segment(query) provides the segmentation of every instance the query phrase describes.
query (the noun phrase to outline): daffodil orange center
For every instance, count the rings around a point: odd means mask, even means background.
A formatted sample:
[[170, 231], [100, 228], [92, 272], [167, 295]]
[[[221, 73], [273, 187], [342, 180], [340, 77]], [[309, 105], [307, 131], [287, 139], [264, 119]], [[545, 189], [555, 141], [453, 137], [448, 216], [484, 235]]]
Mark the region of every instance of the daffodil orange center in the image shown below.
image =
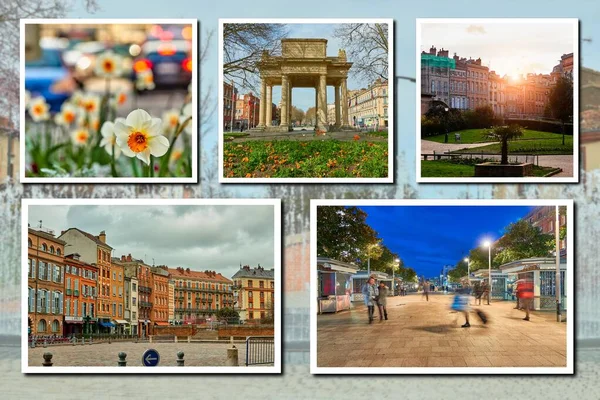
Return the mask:
[[148, 138], [146, 133], [137, 131], [133, 132], [129, 135], [128, 142], [128, 146], [132, 151], [137, 153], [142, 152], [147, 149], [148, 145]]
[[176, 126], [178, 121], [178, 116], [171, 116], [170, 119], [170, 123], [172, 126]]
[[105, 60], [104, 63], [104, 68], [106, 72], [112, 72], [114, 67], [112, 61], [109, 60]]
[[41, 114], [43, 111], [43, 107], [41, 105], [37, 105], [33, 107], [33, 110], [34, 114]]
[[84, 131], [82, 131], [77, 134], [77, 140], [80, 142], [86, 142], [88, 138], [88, 133]]
[[85, 107], [88, 112], [93, 112], [95, 109], [95, 104], [93, 102], [89, 102], [85, 104]]
[[127, 97], [124, 93], [120, 93], [118, 99], [118, 103], [121, 104], [121, 105], [125, 103]]
[[67, 123], [71, 124], [74, 120], [75, 118], [75, 114], [71, 112], [65, 112], [64, 117], [64, 119]]

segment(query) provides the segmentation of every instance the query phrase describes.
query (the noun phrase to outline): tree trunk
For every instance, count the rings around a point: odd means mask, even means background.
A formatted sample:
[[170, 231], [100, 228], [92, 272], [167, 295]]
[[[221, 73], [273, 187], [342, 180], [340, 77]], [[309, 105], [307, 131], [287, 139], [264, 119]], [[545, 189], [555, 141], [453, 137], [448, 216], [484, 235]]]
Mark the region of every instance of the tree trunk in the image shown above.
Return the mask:
[[503, 139], [501, 143], [501, 164], [508, 164], [508, 141], [507, 139]]

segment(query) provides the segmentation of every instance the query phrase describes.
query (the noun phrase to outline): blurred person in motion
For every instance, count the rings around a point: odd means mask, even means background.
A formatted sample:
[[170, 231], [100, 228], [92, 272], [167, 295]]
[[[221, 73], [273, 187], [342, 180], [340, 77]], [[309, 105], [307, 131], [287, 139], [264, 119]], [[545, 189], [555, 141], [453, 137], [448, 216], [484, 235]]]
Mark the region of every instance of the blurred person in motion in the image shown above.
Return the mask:
[[465, 319], [465, 323], [460, 327], [466, 328], [470, 327], [469, 314], [470, 308], [469, 301], [469, 297], [471, 293], [471, 288], [469, 285], [465, 285], [463, 288], [457, 289], [454, 298], [451, 309], [455, 311], [464, 313]]
[[517, 297], [518, 295], [520, 305], [527, 315], [522, 319], [529, 322], [530, 318], [530, 310], [532, 306], [533, 298], [534, 294], [533, 281], [527, 278], [528, 279], [520, 279], [517, 284]]
[[386, 305], [387, 307], [388, 287], [381, 281], [378, 289], [377, 304], [379, 313], [380, 323], [383, 319], [388, 320], [387, 311]]
[[430, 289], [430, 285], [428, 281], [424, 281], [423, 284], [423, 295], [426, 299], [428, 302], [428, 297]]
[[378, 290], [375, 284], [375, 280], [374, 276], [370, 276], [367, 281], [362, 288], [362, 293], [364, 297], [364, 302], [368, 309], [369, 325], [373, 322], [374, 309], [376, 301], [378, 294]]

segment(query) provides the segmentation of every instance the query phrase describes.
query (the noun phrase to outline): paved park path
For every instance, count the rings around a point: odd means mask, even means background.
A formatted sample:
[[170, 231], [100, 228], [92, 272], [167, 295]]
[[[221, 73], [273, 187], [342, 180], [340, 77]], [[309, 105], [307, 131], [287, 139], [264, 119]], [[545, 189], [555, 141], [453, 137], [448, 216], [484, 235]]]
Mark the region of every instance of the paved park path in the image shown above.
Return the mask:
[[471, 328], [460, 328], [464, 321], [464, 315], [450, 311], [450, 305], [454, 295], [435, 294], [429, 295], [429, 303], [418, 294], [388, 298], [388, 321], [379, 322], [378, 317], [372, 324], [368, 324], [366, 307], [361, 303], [354, 303], [355, 309], [335, 314], [318, 315], [317, 363], [319, 367], [540, 367], [566, 367], [566, 323], [557, 323], [555, 314], [548, 312], [533, 312], [530, 321], [523, 321], [524, 312], [513, 309], [515, 302], [494, 302], [479, 307], [489, 315], [490, 320], [486, 326], [471, 312]]
[[[540, 155], [538, 158], [540, 166], [547, 167], [561, 168], [563, 171], [546, 179], [565, 177], [573, 177], [573, 155]], [[493, 142], [467, 144], [445, 143], [440, 143], [427, 140], [421, 140], [421, 154], [444, 153], [464, 149], [466, 148], [473, 149], [495, 143]], [[486, 155], [485, 158], [494, 159], [499, 160], [501, 156]], [[511, 161], [513, 157], [518, 157], [518, 155], [511, 155]]]

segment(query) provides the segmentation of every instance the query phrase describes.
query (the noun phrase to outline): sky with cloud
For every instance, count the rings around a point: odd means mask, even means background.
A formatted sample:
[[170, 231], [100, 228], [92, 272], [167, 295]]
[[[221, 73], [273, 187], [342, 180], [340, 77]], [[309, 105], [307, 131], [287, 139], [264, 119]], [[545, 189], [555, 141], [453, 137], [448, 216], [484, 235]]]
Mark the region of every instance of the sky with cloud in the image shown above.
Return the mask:
[[[96, 236], [105, 229], [107, 243], [114, 248], [113, 257], [130, 254], [135, 258], [142, 259], [149, 264], [189, 268], [193, 270], [214, 270], [230, 278], [239, 268], [240, 263], [255, 267], [259, 264], [269, 269], [274, 267], [274, 214], [272, 205], [239, 205], [216, 206], [212, 205], [126, 206], [101, 205], [83, 206], [54, 206], [29, 206], [29, 223], [32, 228], [37, 228], [41, 219], [43, 227], [54, 230], [57, 236], [63, 231], [73, 226]], [[68, 248], [64, 253], [69, 254]]]
[[477, 59], [482, 58], [482, 63], [502, 76], [506, 74], [512, 76], [525, 75], [530, 72], [547, 74], [551, 72], [553, 67], [559, 63], [561, 55], [573, 52], [575, 48], [575, 41], [573, 24], [568, 22], [545, 22], [541, 23], [521, 22], [491, 22], [480, 20], [466, 23], [422, 23], [420, 51], [428, 51], [431, 46], [448, 49], [452, 58], [454, 53], [461, 57]]

